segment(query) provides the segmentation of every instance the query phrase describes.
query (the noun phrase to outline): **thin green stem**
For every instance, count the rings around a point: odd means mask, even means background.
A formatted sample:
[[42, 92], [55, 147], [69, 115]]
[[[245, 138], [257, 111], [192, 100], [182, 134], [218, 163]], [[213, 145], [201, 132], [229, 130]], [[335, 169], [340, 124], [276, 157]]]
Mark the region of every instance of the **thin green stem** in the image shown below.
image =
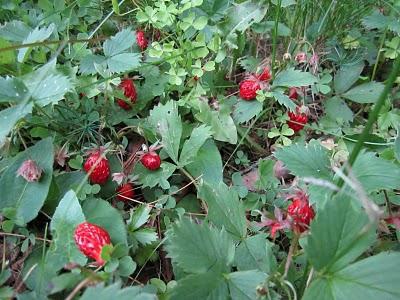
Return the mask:
[[382, 37], [379, 48], [376, 59], [372, 74], [371, 79], [372, 82], [375, 78], [376, 73], [379, 63], [380, 58], [381, 50], [386, 39], [387, 29], [388, 28], [386, 28]]
[[[369, 116], [367, 123], [358, 140], [353, 150], [350, 155], [349, 159], [347, 163], [348, 167], [352, 166], [356, 160], [363, 146], [364, 142], [367, 138], [367, 137], [371, 130], [373, 125], [377, 119], [380, 111], [383, 106], [400, 70], [400, 54], [395, 61], [391, 72], [387, 81], [384, 89], [381, 94], [372, 111]], [[341, 188], [344, 183], [344, 179], [340, 178], [338, 183], [338, 187]], [[347, 173], [347, 170], [344, 171]]]
[[278, 0], [277, 9], [275, 17], [275, 24], [273, 36], [272, 55], [272, 60], [271, 64], [272, 72], [272, 78], [275, 78], [275, 63], [276, 53], [277, 43], [278, 27], [280, 14], [281, 4], [281, 0]]

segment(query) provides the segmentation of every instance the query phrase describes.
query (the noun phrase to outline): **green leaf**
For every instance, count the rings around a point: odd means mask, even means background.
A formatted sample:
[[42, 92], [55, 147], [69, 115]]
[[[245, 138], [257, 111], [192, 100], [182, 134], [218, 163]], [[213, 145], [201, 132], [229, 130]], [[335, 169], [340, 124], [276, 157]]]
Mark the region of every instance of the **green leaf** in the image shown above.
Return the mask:
[[195, 11], [199, 11], [200, 13], [208, 16], [208, 18], [214, 22], [217, 22], [225, 16], [225, 13], [228, 8], [230, 3], [229, 0], [203, 0], [201, 6], [197, 7]]
[[[27, 37], [22, 41], [22, 44], [27, 44], [32, 43], [41, 42], [49, 38], [50, 36], [56, 28], [54, 24], [50, 24], [48, 27], [44, 27], [40, 29], [37, 27], [29, 33]], [[17, 56], [19, 64], [20, 63], [24, 62], [31, 51], [32, 47], [24, 47], [19, 50], [18, 57]]]
[[71, 90], [72, 86], [70, 79], [66, 76], [60, 74], [56, 69], [55, 59], [53, 61], [45, 65], [39, 69], [26, 75], [22, 78], [24, 83], [28, 89], [34, 100], [35, 104], [42, 106], [48, 105], [49, 103], [56, 104], [60, 100], [64, 98], [64, 96], [67, 92]]
[[276, 261], [274, 256], [272, 252], [271, 245], [267, 240], [267, 235], [263, 233], [264, 234], [258, 234], [254, 236], [248, 237], [240, 243], [236, 250], [235, 255], [235, 264], [239, 271], [258, 270], [262, 271], [266, 273], [271, 273], [275, 270], [276, 266]]
[[272, 93], [274, 98], [277, 100], [280, 105], [282, 105], [291, 111], [295, 111], [296, 107], [296, 105], [287, 95], [283, 94], [283, 91], [276, 91]]
[[395, 140], [394, 146], [395, 156], [398, 161], [400, 161], [400, 128], [399, 126], [397, 136]]
[[231, 299], [236, 300], [252, 300], [257, 299], [257, 286], [264, 283], [268, 277], [266, 273], [261, 272], [257, 270], [251, 270], [249, 271], [242, 271], [231, 273], [227, 275], [230, 294]]
[[347, 91], [359, 78], [363, 69], [364, 69], [364, 63], [365, 62], [361, 61], [355, 64], [342, 66], [339, 70], [335, 75], [334, 82], [334, 87], [335, 91], [337, 94], [341, 94]]
[[274, 168], [276, 162], [274, 160], [270, 159], [263, 159], [259, 161], [258, 172], [258, 179], [255, 184], [257, 189], [266, 189], [264, 190], [271, 189], [272, 187], [276, 187], [279, 183], [279, 180], [277, 179], [275, 175]]
[[99, 199], [86, 199], [83, 204], [83, 211], [87, 221], [98, 225], [102, 227], [107, 230], [110, 235], [113, 244], [124, 243], [122, 244], [127, 244], [127, 234], [125, 224], [119, 211], [112, 206], [109, 202]]
[[375, 226], [369, 223], [367, 215], [357, 206], [353, 204], [350, 198], [342, 196], [338, 196], [327, 201], [324, 207], [317, 212], [315, 220], [311, 224], [311, 233], [308, 237], [305, 249], [308, 258], [316, 270], [320, 272], [327, 272], [331, 273], [342, 269], [362, 254], [375, 240]]
[[168, 243], [166, 247], [169, 256], [174, 264], [176, 264], [187, 273], [209, 273], [211, 268], [216, 271], [226, 272], [230, 270], [230, 266], [234, 257], [234, 245], [232, 240], [224, 229], [220, 230], [209, 225], [205, 222], [201, 224], [196, 224], [186, 218], [182, 218], [180, 221], [173, 225], [171, 229], [167, 231]]
[[374, 191], [382, 189], [398, 189], [400, 186], [399, 177], [400, 179], [400, 167], [393, 163], [382, 158], [376, 157], [374, 153], [364, 152], [358, 156], [356, 161], [353, 166], [353, 173], [358, 180], [364, 188], [368, 193]]
[[311, 283], [304, 296], [303, 300], [310, 300], [319, 299], [324, 300], [359, 299], [379, 299], [392, 300], [399, 299], [400, 295], [400, 291], [398, 283], [400, 279], [400, 274], [398, 270], [400, 266], [400, 254], [395, 252], [390, 253], [384, 252], [377, 255], [359, 261], [328, 277], [319, 277]]
[[158, 131], [162, 138], [162, 142], [164, 149], [175, 163], [178, 164], [178, 154], [182, 132], [182, 124], [181, 119], [178, 113], [178, 107], [176, 101], [169, 101], [164, 105], [160, 103], [160, 104], [150, 111], [150, 115], [148, 120], [151, 125]]
[[210, 128], [204, 125], [200, 125], [202, 126], [197, 127], [193, 130], [189, 139], [184, 142], [180, 156], [179, 165], [184, 166], [192, 162], [197, 156], [199, 150], [205, 142], [205, 141], [211, 137], [211, 133]]
[[202, 300], [229, 299], [229, 292], [228, 287], [222, 274], [213, 272], [209, 272], [201, 274], [194, 274], [187, 276], [182, 279], [177, 281], [177, 286], [172, 289], [170, 300], [180, 300], [197, 299]]
[[311, 177], [329, 180], [332, 180], [332, 174], [330, 166], [330, 161], [326, 150], [317, 142], [312, 142], [305, 146], [304, 145], [296, 144], [277, 150], [274, 155], [277, 159], [282, 161], [289, 170], [295, 175], [301, 177]]
[[[16, 55], [15, 54], [15, 50], [7, 50], [9, 51], [4, 51], [0, 52], [0, 65], [6, 65], [11, 64], [15, 62]], [[0, 49], [5, 48], [12, 46], [12, 44], [6, 40], [0, 37]]]
[[177, 167], [175, 165], [168, 162], [163, 162], [160, 167], [160, 168], [154, 171], [146, 169], [142, 164], [137, 164], [135, 168], [135, 172], [139, 177], [139, 183], [144, 187], [148, 187], [152, 188], [158, 185], [164, 189], [169, 189], [170, 185], [167, 179], [172, 176]]
[[52, 234], [54, 243], [52, 248], [47, 255], [57, 259], [59, 263], [58, 267], [62, 268], [64, 264], [72, 262], [82, 265], [86, 264], [86, 258], [79, 250], [75, 244], [73, 237], [73, 233], [77, 225], [85, 221], [85, 217], [82, 211], [80, 204], [74, 191], [71, 190], [64, 195], [56, 209], [51, 222], [50, 227]]
[[1, 111], [0, 112], [0, 144], [2, 144], [4, 140], [9, 133], [17, 122], [22, 118], [32, 111], [32, 104], [28, 103], [30, 104], [18, 104], [20, 105], [10, 107]]
[[119, 262], [118, 272], [121, 276], [126, 277], [127, 277], [132, 274], [135, 270], [137, 266], [137, 265], [130, 256], [124, 256]]
[[109, 71], [113, 73], [123, 73], [121, 72], [131, 71], [137, 68], [141, 65], [141, 55], [138, 53], [123, 53], [112, 56], [106, 60], [106, 61]]
[[203, 28], [207, 25], [208, 21], [208, 18], [204, 16], [201, 16], [195, 20], [192, 25], [196, 30], [200, 30], [205, 29]]
[[348, 91], [342, 95], [345, 98], [358, 103], [375, 103], [378, 99], [384, 88], [383, 84], [379, 82], [372, 81], [372, 82], [365, 83], [357, 86]]
[[392, 19], [388, 16], [383, 15], [380, 11], [376, 9], [376, 10], [373, 11], [373, 13], [367, 16], [362, 19], [362, 24], [368, 29], [385, 29], [390, 23], [390, 19]]
[[97, 73], [97, 71], [95, 65], [98, 65], [102, 64], [106, 62], [106, 58], [104, 56], [98, 55], [90, 54], [83, 57], [80, 62], [79, 71], [84, 75], [92, 75]]
[[222, 181], [222, 161], [220, 153], [215, 143], [212, 139], [208, 139], [199, 150], [197, 154], [196, 159], [191, 163], [185, 166], [191, 175], [196, 178], [200, 176], [205, 182], [210, 183], [217, 184]]
[[336, 121], [347, 122], [352, 122], [353, 120], [354, 115], [352, 111], [348, 106], [345, 101], [344, 101], [338, 97], [334, 97], [329, 99], [324, 102], [325, 108], [326, 113], [329, 118]]
[[262, 111], [262, 107], [263, 107], [262, 103], [258, 101], [240, 101], [240, 99], [234, 107], [233, 115], [233, 119], [239, 124], [247, 122], [257, 115]]
[[[37, 143], [33, 146], [24, 151], [19, 153], [11, 166], [5, 171], [0, 179], [0, 189], [2, 193], [0, 204], [0, 209], [9, 208], [15, 208], [16, 212], [15, 220], [21, 225], [26, 223], [34, 219], [43, 205], [48, 193], [52, 179], [53, 169], [53, 162], [54, 152], [52, 139], [48, 138]], [[28, 182], [22, 177], [16, 175], [17, 171], [23, 162], [30, 159], [34, 160], [43, 171], [41, 178], [38, 182]]]
[[140, 205], [131, 215], [129, 222], [128, 221], [130, 231], [134, 231], [138, 229], [147, 222], [150, 215], [151, 209], [151, 207], [147, 205]]
[[144, 228], [133, 232], [132, 234], [131, 232], [131, 236], [135, 238], [138, 242], [144, 246], [149, 245], [158, 240], [158, 237], [156, 232], [151, 228]]
[[119, 32], [108, 40], [104, 42], [103, 47], [104, 52], [105, 56], [110, 57], [121, 53], [125, 51], [134, 45], [135, 41], [136, 41], [134, 32], [132, 30], [128, 29], [123, 29], [123, 30]]
[[156, 295], [150, 292], [145, 290], [145, 288], [138, 286], [134, 286], [128, 287], [121, 289], [121, 282], [117, 282], [104, 288], [104, 283], [98, 285], [94, 287], [88, 287], [85, 291], [80, 299], [83, 300], [94, 300], [92, 299], [101, 300], [117, 299], [120, 300], [133, 300], [131, 299], [140, 300], [156, 300], [158, 299]]
[[1, 26], [0, 27], [0, 36], [5, 39], [9, 41], [16, 42], [20, 42], [24, 41], [27, 36], [28, 36], [32, 29], [24, 22], [16, 20], [12, 20], [11, 22], [8, 22]]
[[278, 74], [273, 82], [273, 87], [281, 86], [286, 87], [300, 87], [305, 86], [312, 85], [318, 82], [318, 79], [310, 73], [309, 72], [305, 72], [298, 70], [293, 69], [295, 68], [290, 68], [288, 69], [283, 71]]
[[239, 239], [245, 237], [247, 226], [246, 227], [245, 209], [238, 197], [237, 193], [234, 189], [230, 189], [222, 182], [218, 184], [220, 185], [203, 183], [198, 190], [198, 197], [206, 201], [208, 205], [209, 211], [207, 218], [214, 224], [221, 227], [224, 227], [228, 233], [232, 234], [235, 238]]

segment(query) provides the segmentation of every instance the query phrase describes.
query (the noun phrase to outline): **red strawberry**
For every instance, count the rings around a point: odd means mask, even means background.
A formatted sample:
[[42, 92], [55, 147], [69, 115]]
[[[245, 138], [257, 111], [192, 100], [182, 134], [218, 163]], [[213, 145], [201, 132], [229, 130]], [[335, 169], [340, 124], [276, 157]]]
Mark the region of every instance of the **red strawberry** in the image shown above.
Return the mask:
[[148, 44], [148, 42], [145, 36], [145, 33], [141, 30], [137, 30], [136, 33], [136, 38], [137, 44], [141, 49], [143, 51], [147, 48]]
[[[133, 82], [131, 79], [123, 79], [119, 87], [123, 89], [124, 93], [124, 95], [128, 98], [129, 98], [131, 103], [135, 103], [137, 98], [137, 94], [134, 83]], [[119, 106], [125, 110], [130, 110], [132, 107], [122, 99], [117, 99], [117, 103]]]
[[160, 167], [161, 163], [161, 160], [159, 155], [155, 152], [154, 152], [151, 151], [144, 154], [141, 159], [141, 163], [142, 163], [144, 167], [150, 170], [156, 170]]
[[259, 80], [264, 81], [269, 81], [272, 77], [271, 73], [268, 67], [265, 67], [263, 71], [258, 77]]
[[103, 246], [107, 245], [111, 245], [110, 237], [107, 231], [97, 225], [86, 222], [83, 222], [76, 227], [74, 234], [74, 239], [77, 246], [82, 253], [86, 256], [95, 260], [98, 265], [102, 265], [106, 262], [101, 258], [101, 253]]
[[289, 98], [293, 100], [297, 100], [299, 95], [297, 91], [297, 88], [295, 87], [291, 87], [289, 90]]
[[292, 199], [292, 203], [289, 205], [287, 210], [288, 214], [293, 220], [293, 227], [295, 231], [300, 233], [306, 231], [308, 228], [315, 215], [313, 208], [309, 205], [308, 198], [304, 193], [300, 192]]
[[84, 169], [88, 174], [92, 169], [92, 171], [89, 176], [91, 182], [95, 184], [104, 184], [107, 180], [110, 174], [110, 168], [108, 160], [105, 157], [101, 158], [101, 153], [100, 149], [95, 151], [91, 152], [89, 156], [84, 164]]
[[117, 193], [117, 200], [122, 201], [128, 201], [134, 197], [134, 189], [132, 184], [128, 182], [119, 186], [116, 191]]
[[256, 98], [257, 94], [255, 93], [262, 88], [261, 87], [258, 81], [251, 79], [245, 79], [247, 80], [243, 80], [239, 85], [239, 94], [241, 98], [248, 101], [248, 100], [252, 100]]
[[308, 122], [308, 117], [306, 113], [304, 112], [302, 108], [298, 107], [296, 109], [296, 113], [289, 111], [288, 114], [290, 120], [287, 122], [288, 126], [296, 132], [297, 132], [303, 129], [305, 124]]

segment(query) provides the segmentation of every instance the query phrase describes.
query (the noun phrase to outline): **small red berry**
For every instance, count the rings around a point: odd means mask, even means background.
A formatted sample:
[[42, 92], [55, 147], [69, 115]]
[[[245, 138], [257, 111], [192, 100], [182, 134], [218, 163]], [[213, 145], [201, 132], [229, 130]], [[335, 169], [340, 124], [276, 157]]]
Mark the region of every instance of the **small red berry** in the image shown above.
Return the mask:
[[[124, 90], [124, 95], [129, 99], [131, 103], [135, 103], [137, 98], [137, 94], [135, 86], [132, 80], [130, 79], [123, 79], [119, 87]], [[129, 110], [132, 108], [128, 103], [121, 99], [117, 99], [117, 104], [122, 108], [125, 110]]]
[[84, 164], [84, 169], [88, 174], [92, 168], [94, 168], [93, 169], [89, 176], [91, 182], [95, 184], [104, 184], [107, 180], [110, 174], [110, 168], [108, 160], [104, 157], [102, 159], [101, 155], [101, 151], [98, 150], [91, 153]]
[[257, 91], [261, 89], [260, 83], [255, 80], [249, 79], [245, 79], [247, 80], [243, 80], [239, 85], [239, 94], [241, 98], [248, 101], [248, 100], [252, 100], [256, 98], [257, 94]]
[[272, 77], [270, 70], [268, 67], [265, 67], [263, 71], [258, 77], [259, 80], [264, 81], [269, 81]]
[[155, 152], [148, 152], [144, 154], [141, 159], [141, 163], [142, 163], [144, 167], [150, 170], [156, 170], [160, 167], [161, 163], [161, 159], [159, 155]]
[[148, 42], [145, 36], [145, 33], [141, 30], [137, 30], [136, 33], [136, 40], [138, 45], [141, 49], [143, 51], [147, 48], [148, 44]]
[[304, 193], [303, 195], [297, 196], [293, 198], [292, 202], [288, 207], [287, 211], [289, 216], [293, 219], [293, 226], [294, 230], [300, 233], [306, 231], [308, 228], [315, 215], [314, 209], [309, 205], [308, 198]]
[[111, 245], [111, 240], [109, 235], [107, 231], [97, 225], [86, 222], [83, 222], [77, 226], [74, 232], [74, 239], [77, 246], [80, 251], [86, 256], [95, 260], [98, 265], [102, 265], [106, 262], [101, 258], [101, 253], [103, 246], [107, 245]]
[[293, 100], [297, 100], [299, 95], [297, 91], [297, 88], [295, 87], [291, 87], [289, 90], [289, 98]]
[[306, 113], [302, 112], [301, 111], [299, 107], [296, 108], [296, 113], [289, 111], [288, 113], [289, 121], [287, 121], [288, 126], [296, 132], [297, 132], [303, 129], [305, 124], [308, 122], [308, 117]]
[[134, 197], [134, 189], [132, 184], [128, 182], [119, 186], [116, 191], [117, 193], [117, 197], [116, 195], [117, 200], [122, 201], [128, 201]]

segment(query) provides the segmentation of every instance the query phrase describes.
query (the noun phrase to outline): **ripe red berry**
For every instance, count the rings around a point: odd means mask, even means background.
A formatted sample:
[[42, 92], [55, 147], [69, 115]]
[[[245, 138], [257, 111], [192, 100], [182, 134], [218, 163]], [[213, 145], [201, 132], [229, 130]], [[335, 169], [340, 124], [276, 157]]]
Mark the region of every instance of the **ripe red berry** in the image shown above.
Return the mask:
[[107, 245], [111, 245], [111, 240], [109, 235], [107, 231], [97, 225], [86, 222], [83, 222], [77, 226], [74, 232], [74, 239], [77, 246], [80, 251], [86, 256], [95, 260], [98, 265], [103, 265], [104, 261], [101, 257], [101, 253], [103, 246]]
[[297, 91], [297, 88], [295, 87], [291, 87], [289, 90], [289, 98], [293, 100], [297, 100], [299, 95]]
[[141, 49], [143, 51], [147, 48], [148, 44], [148, 42], [145, 36], [145, 33], [141, 30], [137, 30], [136, 33], [136, 40], [138, 45]]
[[288, 126], [296, 132], [297, 132], [303, 129], [305, 124], [308, 122], [308, 116], [297, 107], [296, 109], [296, 113], [290, 111], [288, 112], [288, 116], [290, 120], [287, 122]]
[[117, 193], [117, 197], [116, 195], [117, 200], [122, 201], [128, 201], [134, 197], [134, 188], [132, 184], [128, 182], [119, 186], [116, 191]]
[[144, 154], [141, 159], [141, 163], [142, 163], [144, 167], [150, 170], [156, 170], [160, 167], [161, 163], [161, 159], [159, 155], [155, 152], [148, 152]]
[[248, 100], [252, 100], [256, 98], [257, 95], [256, 92], [261, 89], [260, 83], [255, 80], [250, 79], [246, 79], [241, 82], [239, 86], [239, 94], [241, 98], [248, 101]]
[[269, 81], [272, 77], [270, 70], [268, 67], [265, 67], [263, 71], [258, 77], [259, 80], [264, 81]]
[[108, 160], [105, 157], [101, 158], [101, 151], [97, 150], [99, 151], [93, 151], [89, 156], [84, 164], [84, 169], [88, 174], [92, 168], [94, 168], [93, 169], [89, 176], [91, 182], [95, 184], [104, 184], [107, 180], [110, 174], [110, 168]]
[[292, 202], [288, 207], [287, 211], [289, 216], [293, 219], [293, 228], [295, 231], [300, 233], [306, 231], [308, 228], [315, 215], [314, 209], [309, 204], [307, 195], [297, 196], [293, 198]]
[[[137, 98], [137, 94], [135, 86], [132, 80], [130, 79], [123, 79], [119, 87], [123, 89], [125, 97], [129, 98], [129, 99], [131, 103], [135, 103]], [[132, 107], [122, 99], [117, 99], [117, 104], [122, 108], [125, 110], [130, 110]]]

